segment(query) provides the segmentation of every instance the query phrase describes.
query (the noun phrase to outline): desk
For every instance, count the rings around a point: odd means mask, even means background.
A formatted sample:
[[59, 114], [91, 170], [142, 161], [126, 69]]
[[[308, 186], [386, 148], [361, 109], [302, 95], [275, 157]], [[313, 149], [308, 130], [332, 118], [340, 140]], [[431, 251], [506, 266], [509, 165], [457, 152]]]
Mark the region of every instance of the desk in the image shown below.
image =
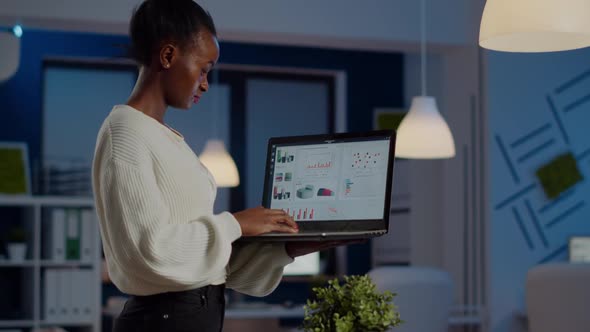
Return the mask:
[[[304, 315], [303, 305], [295, 305], [289, 308], [279, 305], [273, 305], [262, 303], [245, 303], [227, 307], [225, 316], [226, 320], [224, 331], [260, 331], [262, 330], [267, 332], [280, 331], [279, 322], [280, 319], [303, 319]], [[476, 311], [469, 314], [455, 309], [449, 318], [449, 327], [468, 326], [480, 326], [482, 323], [482, 316]], [[109, 307], [103, 309], [103, 315], [113, 318], [119, 314], [123, 307], [124, 299], [120, 299], [115, 302], [111, 302]]]
[[[273, 305], [253, 303], [252, 305], [241, 305], [228, 307], [226, 311], [226, 318], [235, 319], [258, 319], [265, 318], [288, 319], [303, 319], [304, 315], [303, 305], [296, 305], [291, 308], [287, 308], [280, 305]], [[482, 324], [482, 318], [478, 311], [468, 312], [463, 312], [458, 310], [454, 310], [449, 317], [449, 326], [464, 326], [468, 325], [473, 326], [477, 326]]]
[[257, 319], [264, 318], [287, 319], [303, 319], [304, 315], [304, 310], [302, 306], [296, 306], [292, 308], [288, 308], [278, 305], [268, 305], [264, 306], [259, 306], [255, 308], [242, 307], [242, 308], [230, 307], [226, 309], [226, 318], [231, 319]]

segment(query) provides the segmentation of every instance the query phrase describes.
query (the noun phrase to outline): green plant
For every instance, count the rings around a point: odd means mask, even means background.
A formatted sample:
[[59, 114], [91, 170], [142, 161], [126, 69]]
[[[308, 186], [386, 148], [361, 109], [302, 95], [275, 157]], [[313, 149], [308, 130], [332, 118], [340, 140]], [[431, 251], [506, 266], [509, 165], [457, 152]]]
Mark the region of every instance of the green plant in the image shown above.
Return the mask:
[[26, 232], [24, 228], [18, 227], [14, 227], [16, 228], [11, 229], [8, 234], [6, 240], [7, 243], [19, 243], [26, 242]]
[[381, 332], [402, 323], [399, 313], [392, 301], [395, 295], [387, 291], [381, 294], [376, 291], [376, 287], [368, 275], [362, 276], [348, 276], [344, 278], [344, 283], [340, 284], [338, 279], [330, 280], [326, 287], [317, 287], [313, 289], [316, 298], [308, 301], [304, 307], [305, 313], [303, 328], [305, 332], [349, 332], [366, 331]]

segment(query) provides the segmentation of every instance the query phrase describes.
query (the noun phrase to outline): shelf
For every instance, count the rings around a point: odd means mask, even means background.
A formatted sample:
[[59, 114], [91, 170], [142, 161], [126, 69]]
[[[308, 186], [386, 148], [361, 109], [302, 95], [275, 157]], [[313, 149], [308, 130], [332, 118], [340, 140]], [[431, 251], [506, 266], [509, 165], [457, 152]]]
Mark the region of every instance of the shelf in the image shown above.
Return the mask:
[[226, 311], [226, 317], [230, 319], [249, 319], [272, 318], [287, 318], [300, 319], [304, 317], [304, 310], [302, 305], [295, 306], [291, 308], [286, 308], [279, 305], [260, 305], [259, 307], [243, 306], [239, 305], [237, 306], [230, 306]]
[[90, 197], [77, 197], [55, 196], [20, 196], [0, 195], [0, 206], [52, 206], [75, 207], [94, 207], [94, 200]]
[[35, 322], [32, 320], [0, 320], [0, 328], [18, 328], [23, 327], [21, 328], [33, 327]]
[[[88, 218], [79, 218], [83, 222], [91, 222], [92, 227], [82, 228], [88, 224], [79, 224], [77, 229], [80, 240], [80, 255], [84, 249], [91, 249], [91, 257], [83, 256], [84, 260], [55, 260], [49, 247], [54, 237], [50, 231], [54, 220], [51, 209], [78, 209], [87, 212], [95, 209], [92, 197], [40, 196], [18, 196], [0, 195], [0, 209], [5, 210], [17, 210], [20, 217], [20, 223], [31, 232], [28, 240], [30, 259], [18, 262], [8, 259], [0, 260], [0, 273], [10, 274], [11, 279], [17, 280], [24, 285], [10, 292], [21, 296], [23, 309], [18, 312], [25, 311], [26, 315], [10, 315], [5, 312], [6, 318], [0, 318], [0, 330], [8, 328], [20, 329], [28, 331], [40, 327], [63, 326], [67, 329], [100, 332], [100, 312], [97, 311], [88, 316], [74, 316], [68, 321], [67, 317], [56, 319], [42, 319], [50, 293], [54, 301], [65, 300], [64, 293], [73, 301], [69, 288], [83, 287], [85, 295], [92, 300], [92, 308], [100, 307], [101, 286], [100, 281], [100, 241], [98, 223]], [[65, 219], [59, 227], [66, 231]], [[82, 246], [82, 241], [86, 241], [93, 247]], [[83, 301], [80, 297], [75, 299], [79, 304]]]
[[38, 322], [40, 326], [48, 327], [51, 326], [72, 327], [76, 327], [91, 326], [95, 323], [93, 322], [82, 322], [52, 321], [42, 320]]
[[92, 262], [69, 261], [58, 262], [49, 260], [48, 260], [42, 260], [40, 263], [41, 266], [46, 267], [88, 267], [90, 268], [94, 266]]
[[483, 321], [482, 314], [482, 309], [478, 306], [469, 306], [457, 305], [452, 308], [451, 313], [449, 317], [449, 324], [456, 326], [467, 326], [471, 325], [473, 326], [477, 326], [481, 325]]
[[36, 266], [35, 261], [31, 260], [16, 262], [15, 262], [8, 260], [0, 260], [0, 267], [32, 267]]
[[37, 261], [30, 260], [19, 262], [13, 262], [9, 260], [0, 260], [0, 267], [34, 267], [38, 265], [44, 267], [77, 267], [86, 268], [84, 267], [91, 268], [95, 265], [91, 262], [69, 261], [59, 262], [47, 260]]
[[477, 316], [453, 316], [449, 317], [449, 325], [458, 326], [473, 325], [478, 326], [482, 324], [482, 320], [481, 317]]

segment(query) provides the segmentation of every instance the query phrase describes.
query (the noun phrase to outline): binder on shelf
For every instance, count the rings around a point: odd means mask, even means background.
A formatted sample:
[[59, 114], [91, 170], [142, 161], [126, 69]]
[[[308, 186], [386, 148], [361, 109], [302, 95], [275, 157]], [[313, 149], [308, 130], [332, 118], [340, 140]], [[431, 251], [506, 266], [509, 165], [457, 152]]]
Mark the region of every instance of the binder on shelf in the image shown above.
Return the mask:
[[88, 291], [93, 288], [94, 276], [92, 270], [82, 269], [47, 269], [45, 273], [44, 286], [44, 320], [48, 323], [63, 324], [91, 323], [95, 317], [96, 312], [95, 303], [95, 295]]
[[80, 226], [81, 221], [80, 214], [80, 210], [76, 209], [68, 209], [66, 212], [66, 225], [67, 229], [66, 238], [66, 260], [80, 260]]
[[70, 316], [68, 320], [71, 322], [78, 323], [82, 321], [81, 317], [82, 313], [82, 308], [81, 301], [80, 297], [82, 292], [81, 288], [80, 271], [78, 270], [67, 270], [67, 277], [69, 281], [70, 286], [69, 293], [69, 308]]
[[94, 210], [83, 209], [81, 213], [82, 218], [81, 227], [81, 239], [80, 243], [81, 247], [81, 253], [80, 253], [82, 262], [89, 263], [93, 261], [93, 257], [95, 249], [95, 233], [97, 230], [96, 228], [97, 224]]
[[70, 310], [71, 304], [71, 290], [70, 271], [61, 269], [58, 272], [59, 283], [58, 294], [58, 321], [66, 323], [71, 321], [71, 314]]
[[49, 322], [58, 320], [58, 296], [60, 284], [58, 276], [58, 271], [54, 269], [48, 269], [45, 271], [44, 288], [44, 319]]
[[50, 235], [48, 239], [48, 243], [47, 247], [50, 251], [49, 256], [52, 260], [57, 262], [61, 262], [65, 261], [66, 255], [65, 246], [66, 218], [66, 214], [64, 209], [55, 208], [51, 212], [51, 222], [48, 227]]
[[84, 322], [91, 322], [93, 318], [94, 310], [93, 308], [95, 299], [91, 292], [89, 295], [88, 290], [93, 288], [93, 274], [91, 270], [82, 269], [75, 272], [76, 276], [75, 288], [73, 290], [76, 307], [77, 307], [80, 313], [79, 321]]

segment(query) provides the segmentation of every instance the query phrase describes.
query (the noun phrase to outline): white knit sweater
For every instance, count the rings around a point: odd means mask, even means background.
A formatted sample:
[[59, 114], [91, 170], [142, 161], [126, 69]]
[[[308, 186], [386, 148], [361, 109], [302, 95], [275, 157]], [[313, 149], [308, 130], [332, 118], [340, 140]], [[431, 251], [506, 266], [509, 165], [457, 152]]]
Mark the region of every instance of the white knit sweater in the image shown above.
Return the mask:
[[211, 175], [180, 135], [156, 120], [129, 106], [117, 105], [103, 123], [98, 135], [93, 166], [93, 187], [104, 251], [110, 276], [115, 285], [123, 292], [135, 295], [147, 295], [165, 292], [187, 290], [209, 285], [226, 283], [228, 287], [250, 295], [263, 296], [273, 291], [280, 281], [284, 266], [294, 261], [286, 254], [283, 244], [265, 244], [231, 245], [241, 234], [241, 228], [233, 215], [227, 212], [213, 214], [213, 207], [217, 188]]

